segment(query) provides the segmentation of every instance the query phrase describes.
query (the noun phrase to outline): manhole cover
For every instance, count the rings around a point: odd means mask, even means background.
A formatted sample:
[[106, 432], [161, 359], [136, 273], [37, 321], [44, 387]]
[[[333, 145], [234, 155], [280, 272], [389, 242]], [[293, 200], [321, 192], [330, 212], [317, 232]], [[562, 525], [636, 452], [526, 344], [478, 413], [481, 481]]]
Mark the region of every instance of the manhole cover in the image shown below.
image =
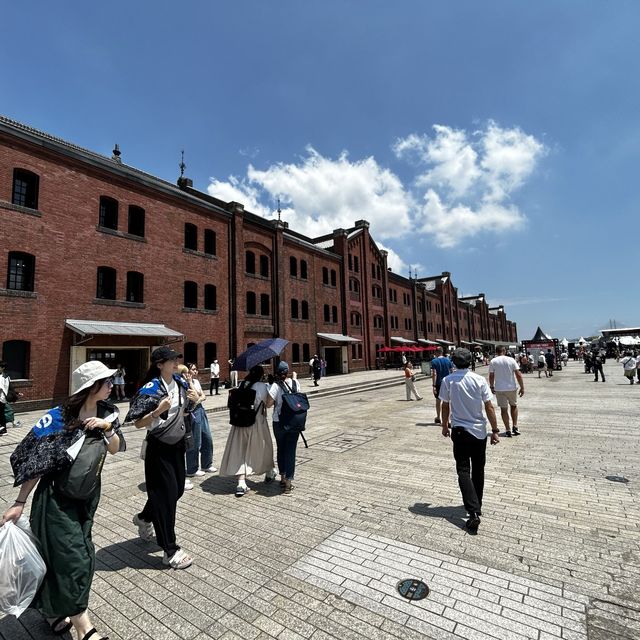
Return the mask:
[[613, 475], [609, 475], [611, 476], [606, 476], [606, 479], [613, 482], [624, 483], [628, 483], [629, 481], [628, 479], [623, 476]]
[[397, 586], [397, 590], [400, 595], [409, 600], [420, 600], [427, 597], [430, 591], [428, 586], [422, 581], [415, 579], [405, 579], [398, 582]]

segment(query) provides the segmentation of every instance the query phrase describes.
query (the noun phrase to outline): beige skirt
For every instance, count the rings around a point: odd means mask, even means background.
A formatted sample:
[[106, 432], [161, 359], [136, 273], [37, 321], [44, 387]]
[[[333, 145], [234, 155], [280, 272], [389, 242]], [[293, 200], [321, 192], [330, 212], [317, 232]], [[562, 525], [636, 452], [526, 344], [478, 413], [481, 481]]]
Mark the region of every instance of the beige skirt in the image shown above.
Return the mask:
[[226, 444], [219, 471], [219, 475], [223, 477], [233, 477], [241, 474], [250, 475], [257, 475], [264, 474], [274, 468], [273, 449], [271, 434], [266, 417], [260, 414], [252, 427], [231, 427]]

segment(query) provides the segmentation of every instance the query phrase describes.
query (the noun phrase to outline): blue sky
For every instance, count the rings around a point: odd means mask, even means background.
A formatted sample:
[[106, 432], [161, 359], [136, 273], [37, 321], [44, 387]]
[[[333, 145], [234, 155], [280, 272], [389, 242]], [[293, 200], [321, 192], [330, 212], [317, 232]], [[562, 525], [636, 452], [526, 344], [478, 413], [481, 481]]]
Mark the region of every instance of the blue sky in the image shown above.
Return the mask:
[[177, 177], [180, 150], [185, 148], [187, 173], [196, 187], [227, 199], [237, 199], [256, 212], [270, 217], [280, 196], [285, 217], [294, 228], [314, 236], [363, 218], [370, 220], [375, 238], [392, 252], [394, 268], [404, 273], [413, 264], [421, 277], [447, 270], [463, 295], [485, 292], [490, 302], [506, 304], [508, 316], [518, 322], [519, 338], [529, 338], [538, 324], [555, 337], [586, 335], [614, 320], [632, 326], [640, 326], [638, 274], [640, 131], [640, 4], [632, 0], [609, 3], [587, 0], [522, 2], [489, 0], [485, 2], [245, 0], [241, 2], [49, 2], [11, 3], [3, 9], [4, 26], [28, 23], [28, 29], [4, 29], [0, 45], [0, 113], [107, 155], [118, 141], [125, 162], [172, 181]]

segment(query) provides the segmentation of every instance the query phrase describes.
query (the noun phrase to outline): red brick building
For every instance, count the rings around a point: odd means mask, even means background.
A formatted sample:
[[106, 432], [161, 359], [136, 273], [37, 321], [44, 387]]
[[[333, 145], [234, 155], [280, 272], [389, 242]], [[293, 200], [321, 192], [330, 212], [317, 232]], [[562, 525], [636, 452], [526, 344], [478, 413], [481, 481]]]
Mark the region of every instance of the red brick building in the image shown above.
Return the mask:
[[89, 358], [99, 359], [110, 365], [124, 364], [131, 390], [147, 369], [152, 347], [175, 341], [188, 359], [205, 368], [216, 358], [221, 362], [223, 379], [228, 375], [228, 359], [254, 342], [277, 335], [291, 341], [283, 356], [302, 372], [314, 352], [326, 358], [328, 374], [375, 368], [380, 347], [413, 343], [517, 342], [516, 324], [506, 319], [503, 307], [488, 309], [482, 293], [473, 298], [458, 298], [449, 273], [427, 278], [406, 278], [387, 269], [387, 253], [377, 247], [365, 220], [318, 238], [306, 238], [278, 220], [268, 220], [244, 210], [243, 204], [221, 201], [193, 188], [190, 180], [182, 176], [175, 185], [124, 164], [116, 147], [111, 158], [98, 154], [0, 116], [0, 273], [7, 276], [0, 281], [0, 346], [12, 378], [17, 379], [26, 403], [47, 402], [68, 394], [70, 371]]

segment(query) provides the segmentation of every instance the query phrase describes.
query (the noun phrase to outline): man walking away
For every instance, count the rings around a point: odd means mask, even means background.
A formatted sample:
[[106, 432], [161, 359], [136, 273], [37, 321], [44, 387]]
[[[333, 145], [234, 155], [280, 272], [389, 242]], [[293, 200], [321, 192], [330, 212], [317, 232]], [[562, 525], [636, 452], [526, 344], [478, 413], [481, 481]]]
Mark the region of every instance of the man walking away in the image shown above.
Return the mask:
[[538, 361], [537, 365], [538, 369], [538, 377], [541, 378], [541, 372], [544, 371], [546, 377], [548, 377], [547, 366], [546, 360], [544, 352], [540, 351], [538, 357]]
[[[475, 533], [480, 523], [483, 496], [487, 433], [484, 412], [491, 425], [491, 444], [497, 444], [499, 440], [496, 416], [491, 400], [491, 392], [485, 378], [468, 370], [472, 356], [469, 350], [458, 348], [454, 353], [452, 358], [457, 370], [443, 379], [439, 396], [442, 403], [442, 436], [452, 438], [454, 456], [460, 489], [465, 507], [469, 515], [465, 526], [471, 533]], [[449, 428], [449, 416], [451, 416], [452, 429]]]
[[210, 384], [210, 395], [213, 395], [213, 391], [215, 388], [215, 395], [219, 395], [220, 366], [217, 359], [211, 363], [210, 368], [210, 377], [211, 375]]
[[409, 361], [405, 366], [404, 370], [404, 374], [406, 394], [406, 401], [412, 401], [411, 394], [413, 393], [418, 401], [424, 399], [418, 393], [415, 386], [415, 376], [413, 372], [413, 364]]
[[435, 424], [441, 424], [441, 402], [439, 398], [441, 385], [444, 378], [449, 375], [452, 369], [452, 361], [447, 357], [443, 356], [443, 347], [437, 347], [436, 352], [436, 356], [431, 362], [431, 373], [432, 377], [433, 393], [436, 399], [436, 413]]
[[5, 361], [0, 361], [0, 436], [7, 434], [5, 407], [8, 402], [7, 397], [9, 393], [9, 388], [11, 380], [9, 376], [5, 372], [7, 365]]
[[545, 355], [546, 364], [549, 371], [549, 377], [553, 376], [553, 372], [555, 364], [555, 354], [550, 350], [552, 349], [547, 349], [547, 351]]
[[[496, 350], [496, 357], [492, 359], [489, 365], [489, 383], [491, 392], [496, 395], [497, 402], [506, 431], [506, 437], [512, 437], [509, 421], [509, 410], [511, 415], [514, 436], [520, 435], [518, 428], [518, 419], [517, 396], [524, 396], [524, 385], [523, 378], [516, 361], [505, 355], [505, 346], [498, 346]], [[516, 391], [519, 385], [519, 392]]]
[[314, 386], [319, 386], [318, 382], [321, 376], [321, 362], [319, 357], [316, 353], [313, 357], [311, 364]]
[[602, 355], [598, 353], [593, 353], [593, 369], [595, 375], [594, 382], [599, 382], [599, 373], [604, 383], [606, 381], [603, 369], [603, 359]]
[[636, 360], [632, 355], [631, 351], [626, 351], [624, 357], [620, 361], [623, 366], [624, 370], [624, 374], [632, 385], [634, 384], [634, 377], [636, 370], [637, 363]]

